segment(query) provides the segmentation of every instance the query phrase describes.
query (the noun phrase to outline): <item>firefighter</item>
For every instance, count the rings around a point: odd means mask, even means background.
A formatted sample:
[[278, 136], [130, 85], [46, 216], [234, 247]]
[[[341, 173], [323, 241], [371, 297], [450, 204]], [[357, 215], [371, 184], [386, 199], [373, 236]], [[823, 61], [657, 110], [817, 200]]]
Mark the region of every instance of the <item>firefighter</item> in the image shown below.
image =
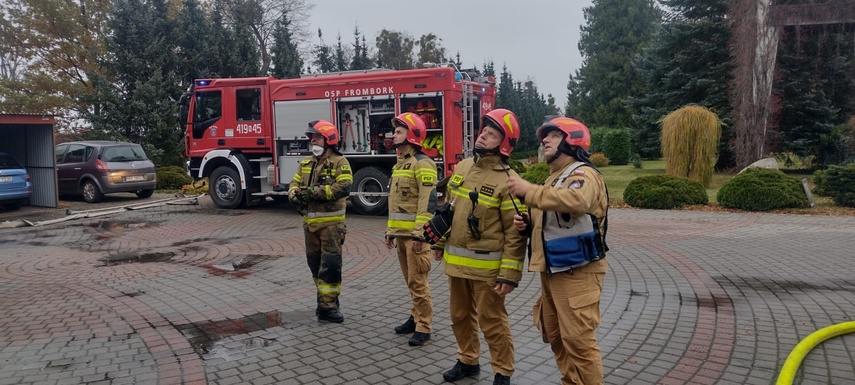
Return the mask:
[[535, 324], [542, 334], [543, 340], [551, 345], [557, 365], [562, 375], [561, 384], [595, 385], [604, 383], [601, 353], [596, 334], [601, 318], [599, 305], [602, 293], [603, 280], [607, 269], [605, 236], [607, 228], [608, 194], [603, 178], [589, 159], [590, 133], [582, 123], [566, 117], [556, 117], [548, 120], [536, 131], [544, 149], [544, 156], [552, 172], [543, 185], [534, 185], [517, 177], [509, 177], [508, 186], [511, 192], [526, 203], [531, 212], [515, 217], [515, 224], [520, 232], [531, 236], [529, 271], [540, 272], [542, 290], [540, 297], [534, 306], [533, 313]]
[[349, 163], [338, 150], [339, 136], [337, 128], [330, 122], [323, 120], [309, 122], [306, 134], [310, 140], [312, 155], [300, 161], [300, 166], [289, 187], [289, 200], [296, 200], [305, 205], [303, 217], [307, 262], [317, 289], [317, 304], [316, 313], [319, 320], [337, 323], [343, 322], [344, 318], [339, 310], [339, 296], [341, 292], [342, 274], [342, 256], [341, 247], [344, 243], [346, 231], [345, 218], [346, 199], [349, 195], [353, 178]]
[[432, 247], [435, 260], [441, 260], [449, 280], [450, 314], [453, 329], [458, 345], [458, 359], [454, 367], [442, 374], [446, 381], [453, 382], [468, 376], [477, 376], [480, 372], [480, 351], [479, 326], [489, 347], [494, 375], [494, 384], [509, 384], [514, 371], [514, 350], [507, 310], [504, 303], [505, 296], [516, 288], [521, 277], [525, 255], [525, 240], [514, 226], [513, 219], [517, 208], [524, 208], [520, 202], [511, 196], [507, 188], [507, 178], [517, 175], [506, 163], [519, 137], [520, 126], [515, 115], [510, 110], [496, 109], [483, 116], [475, 147], [476, 158], [465, 159], [458, 164], [448, 184], [449, 201], [453, 206], [452, 220], [447, 235], [433, 233], [429, 225], [426, 232], [436, 244]]
[[413, 334], [407, 343], [411, 346], [423, 346], [430, 338], [433, 313], [428, 277], [432, 263], [429, 245], [424, 243], [423, 228], [425, 222], [431, 219], [437, 201], [435, 186], [437, 179], [437, 171], [435, 162], [421, 151], [426, 135], [426, 126], [419, 116], [410, 112], [406, 112], [392, 119], [394, 129], [393, 138], [397, 153], [397, 163], [393, 166], [388, 198], [389, 215], [386, 232], [386, 246], [391, 249], [396, 248], [400, 266], [412, 300], [412, 306], [408, 320], [394, 329], [397, 334]]

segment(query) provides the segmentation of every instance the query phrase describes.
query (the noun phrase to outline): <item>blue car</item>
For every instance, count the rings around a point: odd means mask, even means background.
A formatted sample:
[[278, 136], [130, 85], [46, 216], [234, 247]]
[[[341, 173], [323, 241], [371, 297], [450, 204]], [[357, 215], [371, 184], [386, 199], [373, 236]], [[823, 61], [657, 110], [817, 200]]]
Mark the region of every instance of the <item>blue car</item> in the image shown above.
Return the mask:
[[9, 210], [15, 210], [21, 207], [22, 204], [28, 203], [32, 193], [32, 184], [26, 168], [19, 162], [9, 154], [0, 152], [0, 206]]

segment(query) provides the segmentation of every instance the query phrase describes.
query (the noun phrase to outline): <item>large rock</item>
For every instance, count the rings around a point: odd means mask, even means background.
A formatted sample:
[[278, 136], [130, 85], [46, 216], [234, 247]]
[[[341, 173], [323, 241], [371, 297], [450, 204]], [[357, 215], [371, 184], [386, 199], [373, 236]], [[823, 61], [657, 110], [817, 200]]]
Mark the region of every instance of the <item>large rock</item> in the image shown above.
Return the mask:
[[775, 169], [779, 169], [777, 161], [773, 158], [763, 158], [753, 163], [740, 171], [740, 173], [744, 171], [749, 168], [758, 168]]

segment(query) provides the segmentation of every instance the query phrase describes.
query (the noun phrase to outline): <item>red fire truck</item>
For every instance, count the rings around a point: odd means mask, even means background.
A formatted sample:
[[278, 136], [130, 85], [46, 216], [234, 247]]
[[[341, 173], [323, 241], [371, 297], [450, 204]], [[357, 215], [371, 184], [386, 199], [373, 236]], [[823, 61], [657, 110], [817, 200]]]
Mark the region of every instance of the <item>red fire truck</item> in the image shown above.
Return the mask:
[[391, 170], [397, 159], [392, 143], [392, 117], [408, 111], [418, 114], [427, 125], [425, 152], [436, 161], [439, 175], [448, 175], [460, 160], [470, 156], [481, 115], [493, 109], [496, 91], [494, 78], [483, 76], [473, 71], [459, 71], [451, 66], [410, 70], [372, 70], [308, 75], [298, 79], [251, 78], [198, 79], [180, 99], [179, 118], [185, 126], [185, 151], [189, 161], [189, 171], [194, 178], [209, 178], [210, 197], [219, 208], [234, 208], [264, 201], [268, 195], [276, 200], [287, 200], [287, 193], [277, 186], [287, 185], [295, 174], [299, 160], [310, 154], [306, 130], [310, 121], [324, 119], [333, 122], [340, 130], [340, 150], [350, 163], [355, 175], [350, 200], [353, 209], [362, 214], [375, 215], [387, 213], [386, 198]]

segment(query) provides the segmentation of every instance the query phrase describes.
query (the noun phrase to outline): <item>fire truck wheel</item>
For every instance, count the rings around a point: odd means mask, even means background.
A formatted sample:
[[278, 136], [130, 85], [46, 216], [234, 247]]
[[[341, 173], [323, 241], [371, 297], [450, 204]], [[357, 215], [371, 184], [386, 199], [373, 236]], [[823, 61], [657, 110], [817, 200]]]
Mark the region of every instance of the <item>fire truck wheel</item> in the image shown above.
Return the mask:
[[388, 209], [386, 196], [372, 195], [373, 194], [388, 192], [389, 176], [378, 168], [374, 167], [365, 167], [360, 169], [355, 173], [354, 178], [352, 191], [358, 194], [351, 196], [351, 201], [353, 209], [358, 213], [364, 215], [386, 215]]
[[220, 166], [212, 172], [210, 178], [211, 184], [209, 192], [213, 202], [220, 208], [231, 209], [239, 207], [243, 201], [244, 190], [240, 186], [239, 174], [233, 168], [226, 166]]

